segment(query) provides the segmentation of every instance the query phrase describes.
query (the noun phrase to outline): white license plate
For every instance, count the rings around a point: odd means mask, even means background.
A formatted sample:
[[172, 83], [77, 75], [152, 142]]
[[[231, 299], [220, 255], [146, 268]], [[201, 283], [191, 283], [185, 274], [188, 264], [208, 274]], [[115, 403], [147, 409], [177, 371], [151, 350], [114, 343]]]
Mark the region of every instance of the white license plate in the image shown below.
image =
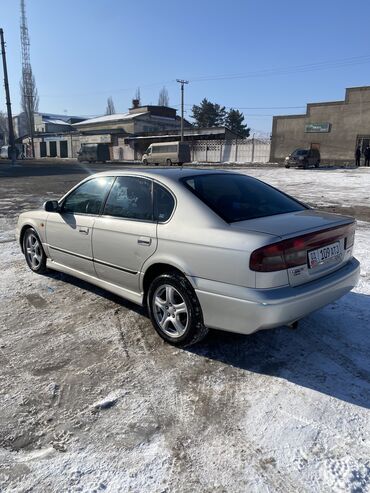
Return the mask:
[[341, 256], [340, 242], [336, 242], [331, 244], [308, 252], [308, 257], [309, 267], [312, 268], [322, 265], [330, 261], [331, 259], [338, 258]]

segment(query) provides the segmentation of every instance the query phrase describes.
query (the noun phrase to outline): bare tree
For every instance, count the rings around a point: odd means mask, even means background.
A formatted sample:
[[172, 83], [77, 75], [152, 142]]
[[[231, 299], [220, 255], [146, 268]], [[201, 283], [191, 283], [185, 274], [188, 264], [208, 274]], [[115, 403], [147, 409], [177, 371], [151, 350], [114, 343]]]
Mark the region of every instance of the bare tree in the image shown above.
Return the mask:
[[111, 115], [116, 113], [114, 103], [112, 98], [110, 95], [107, 100], [106, 115]]
[[169, 106], [169, 96], [166, 87], [163, 87], [160, 92], [159, 94], [158, 103], [159, 106]]
[[8, 131], [8, 122], [6, 114], [4, 112], [0, 111], [0, 140], [3, 140], [4, 143], [7, 143], [9, 134]]

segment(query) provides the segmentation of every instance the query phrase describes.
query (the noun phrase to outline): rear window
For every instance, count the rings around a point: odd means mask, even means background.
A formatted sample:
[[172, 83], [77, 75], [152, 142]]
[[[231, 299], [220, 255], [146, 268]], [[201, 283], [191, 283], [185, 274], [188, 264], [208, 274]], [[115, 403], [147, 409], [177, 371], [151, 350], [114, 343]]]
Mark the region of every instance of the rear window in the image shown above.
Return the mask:
[[299, 156], [303, 156], [308, 154], [308, 151], [306, 150], [298, 150], [294, 151], [295, 154]]
[[274, 188], [254, 178], [243, 175], [227, 173], [223, 174], [211, 174], [194, 176], [183, 178], [182, 181], [189, 190], [190, 190], [201, 200], [224, 220], [229, 223], [280, 214], [304, 210], [307, 208], [295, 200]]

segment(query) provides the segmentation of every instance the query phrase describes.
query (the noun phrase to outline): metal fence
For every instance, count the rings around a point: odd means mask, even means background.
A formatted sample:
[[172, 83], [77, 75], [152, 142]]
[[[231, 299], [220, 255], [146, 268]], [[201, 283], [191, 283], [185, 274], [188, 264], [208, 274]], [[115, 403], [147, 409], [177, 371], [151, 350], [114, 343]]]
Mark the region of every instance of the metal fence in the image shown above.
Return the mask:
[[242, 139], [229, 141], [223, 140], [214, 140], [193, 142], [191, 145], [191, 158], [193, 162], [226, 163], [226, 162], [241, 163], [265, 163], [269, 161], [270, 155], [270, 140], [254, 139]]

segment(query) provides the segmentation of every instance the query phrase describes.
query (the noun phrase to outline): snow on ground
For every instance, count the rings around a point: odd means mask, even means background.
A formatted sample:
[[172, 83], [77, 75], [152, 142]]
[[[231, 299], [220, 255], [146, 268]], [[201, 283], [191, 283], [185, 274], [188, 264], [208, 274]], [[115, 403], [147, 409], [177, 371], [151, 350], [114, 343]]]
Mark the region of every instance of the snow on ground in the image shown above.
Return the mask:
[[[204, 342], [188, 350], [178, 350], [160, 341], [141, 309], [110, 294], [64, 275], [37, 276], [29, 272], [14, 240], [14, 217], [10, 208], [1, 221], [0, 252], [1, 289], [0, 294], [0, 491], [31, 492], [57, 491], [208, 492], [246, 491], [251, 492], [370, 492], [370, 261], [369, 257], [370, 221], [362, 219], [358, 224], [355, 253], [362, 263], [361, 280], [355, 290], [336, 302], [304, 319], [296, 331], [283, 328], [258, 333], [248, 337], [213, 331]], [[369, 213], [370, 170], [292, 170], [263, 168], [246, 171], [310, 203], [326, 207], [359, 207], [363, 218]]]

